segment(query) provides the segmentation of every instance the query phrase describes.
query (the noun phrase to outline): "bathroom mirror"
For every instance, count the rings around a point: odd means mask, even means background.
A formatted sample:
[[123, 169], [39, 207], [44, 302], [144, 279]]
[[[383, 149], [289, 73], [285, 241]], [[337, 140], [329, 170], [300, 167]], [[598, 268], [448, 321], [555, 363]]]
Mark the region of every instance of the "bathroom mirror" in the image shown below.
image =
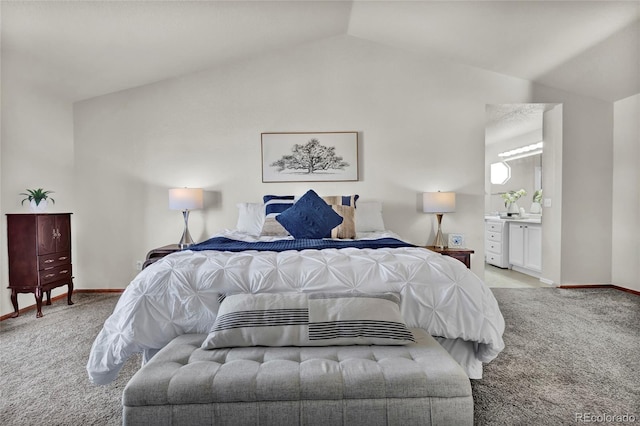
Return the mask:
[[527, 194], [517, 201], [518, 206], [524, 208], [527, 213], [539, 214], [540, 210], [532, 205], [534, 193], [542, 188], [542, 153], [544, 148], [543, 137], [543, 114], [545, 110], [545, 104], [504, 104], [504, 105], [487, 105], [487, 117], [485, 157], [485, 162], [488, 172], [486, 187], [485, 214], [490, 215], [506, 211], [505, 201], [502, 197], [503, 193], [524, 189]]

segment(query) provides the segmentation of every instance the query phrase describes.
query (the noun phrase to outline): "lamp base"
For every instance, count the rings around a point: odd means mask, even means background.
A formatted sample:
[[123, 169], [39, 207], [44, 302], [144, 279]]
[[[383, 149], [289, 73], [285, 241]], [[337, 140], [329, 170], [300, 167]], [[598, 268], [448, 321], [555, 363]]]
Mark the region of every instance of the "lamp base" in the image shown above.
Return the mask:
[[182, 240], [178, 245], [180, 249], [181, 250], [182, 250], [186, 249], [195, 244], [194, 242], [184, 242], [183, 244]]
[[194, 244], [194, 242], [189, 232], [188, 228], [188, 224], [189, 210], [184, 210], [183, 212], [184, 224], [184, 230], [181, 238], [178, 244], [181, 250], [187, 248], [192, 245]]
[[436, 214], [438, 225], [438, 227], [435, 238], [432, 244], [431, 245], [436, 247], [440, 249], [444, 249], [446, 247], [441, 229], [441, 223], [443, 215], [444, 214]]

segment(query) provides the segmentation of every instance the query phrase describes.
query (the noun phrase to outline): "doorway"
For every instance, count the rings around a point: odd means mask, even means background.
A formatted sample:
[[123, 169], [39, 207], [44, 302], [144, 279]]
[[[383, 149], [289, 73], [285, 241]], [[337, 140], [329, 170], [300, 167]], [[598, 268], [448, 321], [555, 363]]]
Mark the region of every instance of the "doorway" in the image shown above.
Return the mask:
[[562, 104], [529, 103], [525, 104], [486, 104], [485, 155], [485, 280], [488, 286], [520, 288], [546, 287], [560, 281], [560, 238], [562, 134]]

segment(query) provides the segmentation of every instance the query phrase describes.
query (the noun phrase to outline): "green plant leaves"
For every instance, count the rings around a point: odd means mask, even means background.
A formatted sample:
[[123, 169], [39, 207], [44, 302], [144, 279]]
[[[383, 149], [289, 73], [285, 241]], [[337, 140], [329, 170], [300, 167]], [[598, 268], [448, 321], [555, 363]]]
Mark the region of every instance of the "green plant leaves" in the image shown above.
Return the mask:
[[41, 188], [36, 189], [26, 189], [26, 193], [19, 193], [25, 197], [20, 204], [23, 205], [25, 201], [35, 201], [36, 205], [39, 205], [42, 200], [49, 200], [55, 204], [55, 200], [48, 195], [55, 191], [45, 190]]

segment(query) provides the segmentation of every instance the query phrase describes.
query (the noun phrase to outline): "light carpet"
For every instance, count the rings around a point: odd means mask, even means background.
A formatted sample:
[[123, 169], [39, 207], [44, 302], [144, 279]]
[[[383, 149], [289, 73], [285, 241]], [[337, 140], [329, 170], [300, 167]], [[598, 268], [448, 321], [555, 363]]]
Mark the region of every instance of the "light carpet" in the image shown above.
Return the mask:
[[627, 415], [635, 417], [635, 422], [640, 423], [640, 297], [614, 289], [492, 289], [498, 301], [506, 323], [504, 338], [506, 347], [496, 359], [485, 366], [483, 380], [472, 381], [476, 424], [491, 425], [544, 425], [581, 424], [579, 416]]
[[[475, 406], [475, 423], [481, 425], [543, 425], [576, 424], [576, 415], [582, 413], [635, 416], [635, 421], [640, 423], [640, 297], [615, 290], [493, 289], [506, 321], [505, 350], [485, 368], [484, 379], [472, 381]], [[127, 361], [117, 380], [108, 386], [94, 386], [88, 380], [85, 368], [90, 348], [104, 321], [114, 309], [119, 295], [101, 294], [75, 294], [73, 306], [67, 306], [63, 299], [43, 308], [44, 317], [36, 320], [34, 311], [0, 322], [0, 405], [0, 425], [118, 425], [122, 423], [121, 397], [124, 386], [140, 365], [139, 355]]]

